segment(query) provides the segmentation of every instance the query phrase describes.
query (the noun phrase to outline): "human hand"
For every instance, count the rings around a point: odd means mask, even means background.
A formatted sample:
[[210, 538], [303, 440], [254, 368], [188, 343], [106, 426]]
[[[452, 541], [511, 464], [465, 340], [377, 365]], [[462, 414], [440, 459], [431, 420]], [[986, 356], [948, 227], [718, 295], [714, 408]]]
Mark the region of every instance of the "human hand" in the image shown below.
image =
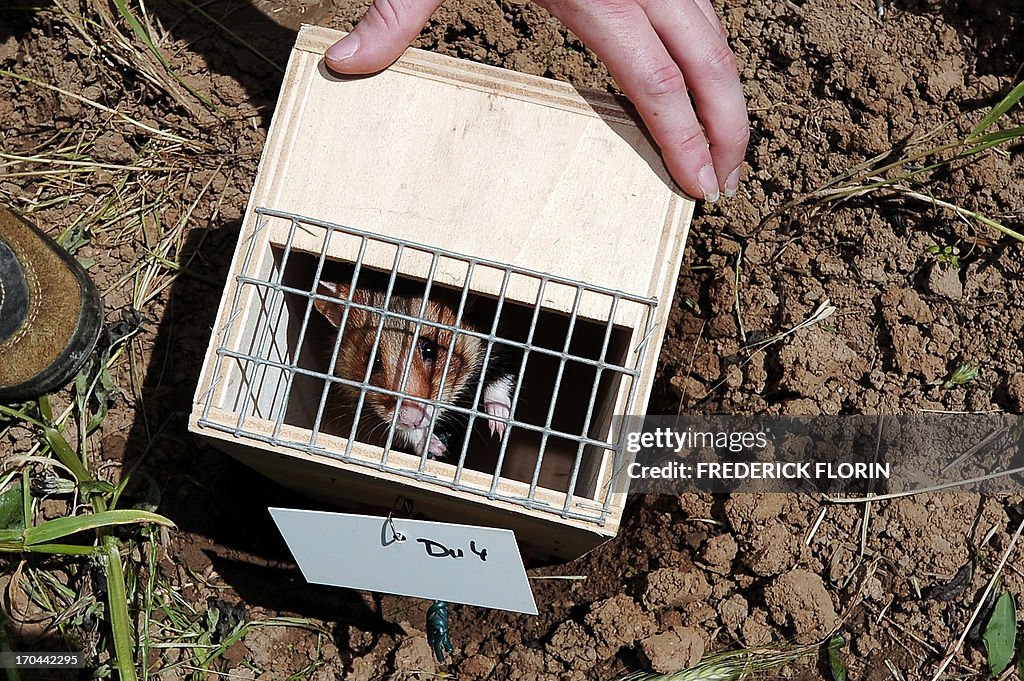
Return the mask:
[[[633, 102], [661, 150], [669, 172], [687, 194], [712, 202], [736, 194], [741, 166], [748, 140], [748, 122], [745, 102], [733, 56], [710, 0], [535, 0], [583, 40], [602, 60], [625, 95]], [[359, 74], [380, 71], [394, 62], [416, 37], [443, 0], [376, 0], [352, 32], [326, 50], [325, 61], [332, 70], [340, 73]]]

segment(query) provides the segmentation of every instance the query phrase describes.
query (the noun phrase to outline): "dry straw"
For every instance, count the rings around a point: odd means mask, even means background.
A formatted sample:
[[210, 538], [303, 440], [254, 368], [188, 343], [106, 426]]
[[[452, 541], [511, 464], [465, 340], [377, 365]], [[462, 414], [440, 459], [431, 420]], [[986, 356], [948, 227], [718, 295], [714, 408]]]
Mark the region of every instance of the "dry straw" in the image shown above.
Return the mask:
[[1020, 82], [990, 110], [965, 137], [930, 147], [934, 139], [947, 125], [940, 126], [905, 145], [902, 156], [892, 160], [897, 154], [896, 148], [858, 164], [833, 179], [818, 189], [798, 197], [767, 218], [771, 219], [799, 205], [819, 206], [836, 203], [882, 190], [893, 191], [909, 198], [952, 211], [960, 217], [976, 221], [1020, 241], [1024, 241], [1023, 234], [982, 213], [936, 197], [931, 193], [928, 183], [936, 170], [954, 167], [962, 162], [970, 162], [984, 152], [995, 150], [1003, 151], [1006, 147], [1024, 140], [1024, 126], [1008, 125], [1008, 115], [1024, 96], [1024, 82]]
[[784, 665], [802, 658], [812, 656], [818, 653], [819, 645], [804, 645], [790, 648], [766, 647], [743, 649], [718, 653], [702, 658], [698, 664], [690, 668], [667, 674], [662, 674], [640, 671], [621, 677], [616, 681], [738, 681], [749, 677], [754, 674], [760, 674], [776, 670]]

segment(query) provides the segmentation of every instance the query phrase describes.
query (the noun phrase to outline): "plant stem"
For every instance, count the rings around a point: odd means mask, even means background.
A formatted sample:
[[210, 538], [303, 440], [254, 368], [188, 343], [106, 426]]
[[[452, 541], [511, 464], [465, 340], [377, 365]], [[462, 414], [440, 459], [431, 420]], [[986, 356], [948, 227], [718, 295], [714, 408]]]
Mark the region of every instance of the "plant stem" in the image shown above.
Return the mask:
[[893, 187], [897, 190], [913, 198], [952, 210], [962, 216], [974, 219], [1001, 232], [1006, 235], [1018, 240], [1024, 242], [1024, 235], [982, 214], [975, 212], [954, 204], [901, 187]]

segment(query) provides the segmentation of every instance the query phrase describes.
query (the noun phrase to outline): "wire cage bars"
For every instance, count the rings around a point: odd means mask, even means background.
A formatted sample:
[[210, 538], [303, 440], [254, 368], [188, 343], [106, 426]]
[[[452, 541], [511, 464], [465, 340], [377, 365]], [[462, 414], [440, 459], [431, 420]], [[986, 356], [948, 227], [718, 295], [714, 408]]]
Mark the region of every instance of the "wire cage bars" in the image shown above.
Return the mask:
[[[257, 224], [244, 247], [224, 334], [217, 348], [212, 381], [203, 398], [199, 426], [231, 434], [236, 439], [264, 443], [399, 475], [412, 485], [424, 481], [479, 498], [504, 501], [533, 510], [602, 525], [611, 510], [611, 482], [624, 451], [611, 423], [611, 414], [630, 414], [636, 406], [637, 380], [654, 324], [657, 300], [456, 252], [281, 211], [256, 208]], [[425, 396], [409, 393], [415, 351], [404, 353], [391, 386], [374, 379], [372, 368], [383, 353], [382, 339], [401, 326], [412, 349], [421, 338], [443, 338], [445, 347], [454, 348], [460, 337], [471, 341], [480, 379], [466, 387], [467, 400], [455, 401], [442, 388], [457, 378], [456, 353], [447, 351], [435, 371], [440, 388]], [[426, 446], [408, 446], [399, 435], [399, 408], [406, 403], [421, 405], [430, 415], [423, 443], [443, 427], [460, 433], [436, 460]], [[488, 369], [501, 361], [511, 404], [507, 417], [483, 411]], [[368, 359], [352, 376], [339, 375], [337, 363], [347, 343], [361, 343]], [[320, 305], [338, 305], [342, 322], [333, 328], [318, 310]], [[369, 322], [370, 334], [355, 339], [349, 322], [357, 316]], [[339, 282], [348, 295], [326, 292], [321, 282]], [[395, 406], [384, 413], [372, 405], [383, 401]], [[435, 313], [439, 305], [450, 312], [443, 319]]]

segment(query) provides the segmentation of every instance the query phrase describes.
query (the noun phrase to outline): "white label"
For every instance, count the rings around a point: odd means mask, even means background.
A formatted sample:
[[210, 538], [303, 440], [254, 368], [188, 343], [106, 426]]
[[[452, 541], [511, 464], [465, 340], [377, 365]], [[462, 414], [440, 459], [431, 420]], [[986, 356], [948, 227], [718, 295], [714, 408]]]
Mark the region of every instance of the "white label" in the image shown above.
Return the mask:
[[536, 615], [537, 610], [513, 532], [509, 530], [456, 524], [293, 509], [269, 508], [271, 514], [308, 582], [508, 610]]

